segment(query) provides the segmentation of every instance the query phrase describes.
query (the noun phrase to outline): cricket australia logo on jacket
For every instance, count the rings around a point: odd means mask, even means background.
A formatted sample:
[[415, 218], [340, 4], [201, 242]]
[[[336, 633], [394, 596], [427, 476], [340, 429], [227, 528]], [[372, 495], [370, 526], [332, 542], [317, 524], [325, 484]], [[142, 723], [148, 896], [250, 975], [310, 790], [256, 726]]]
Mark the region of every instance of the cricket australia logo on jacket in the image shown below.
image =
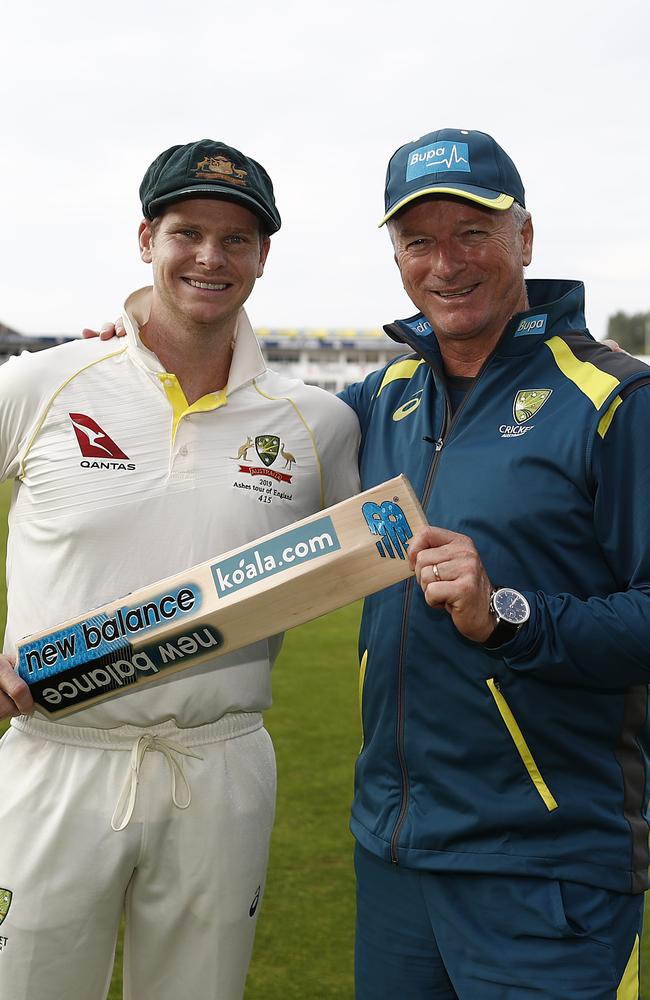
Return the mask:
[[532, 430], [535, 425], [529, 422], [548, 400], [554, 390], [547, 388], [540, 388], [536, 389], [524, 389], [516, 392], [512, 408], [512, 414], [515, 424], [500, 424], [499, 431], [502, 438], [513, 438], [520, 437]]

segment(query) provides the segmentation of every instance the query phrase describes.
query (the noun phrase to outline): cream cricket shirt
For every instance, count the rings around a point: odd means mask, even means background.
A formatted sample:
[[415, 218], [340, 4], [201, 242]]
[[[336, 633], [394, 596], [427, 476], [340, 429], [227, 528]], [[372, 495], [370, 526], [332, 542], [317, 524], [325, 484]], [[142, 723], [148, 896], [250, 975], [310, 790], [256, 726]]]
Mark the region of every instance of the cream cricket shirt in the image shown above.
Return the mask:
[[[148, 317], [151, 289], [135, 292], [125, 304], [126, 341], [77, 341], [34, 354], [25, 353], [0, 367], [0, 477], [14, 480], [7, 562], [8, 614], [4, 651], [13, 652], [20, 637], [52, 626], [306, 516], [358, 492], [357, 450], [360, 431], [353, 411], [331, 394], [268, 370], [248, 320], [242, 310], [227, 388], [188, 405], [178, 382], [142, 344], [137, 331]], [[172, 719], [181, 727], [201, 726], [233, 711], [258, 712], [271, 704], [270, 665], [280, 643], [273, 640], [258, 643], [65, 718], [60, 724], [108, 728], [124, 724], [148, 726]]]

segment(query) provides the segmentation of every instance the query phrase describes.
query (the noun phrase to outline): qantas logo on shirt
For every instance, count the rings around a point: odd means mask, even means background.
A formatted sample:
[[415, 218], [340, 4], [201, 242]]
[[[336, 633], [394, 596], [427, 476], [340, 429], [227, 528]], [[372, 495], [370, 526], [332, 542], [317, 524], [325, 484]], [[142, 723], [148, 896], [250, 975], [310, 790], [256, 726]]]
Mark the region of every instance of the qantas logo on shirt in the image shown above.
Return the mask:
[[[134, 470], [136, 465], [129, 462], [127, 455], [93, 418], [81, 413], [69, 413], [80, 450], [84, 459], [80, 464], [82, 468]], [[89, 459], [98, 459], [102, 461], [89, 461]]]

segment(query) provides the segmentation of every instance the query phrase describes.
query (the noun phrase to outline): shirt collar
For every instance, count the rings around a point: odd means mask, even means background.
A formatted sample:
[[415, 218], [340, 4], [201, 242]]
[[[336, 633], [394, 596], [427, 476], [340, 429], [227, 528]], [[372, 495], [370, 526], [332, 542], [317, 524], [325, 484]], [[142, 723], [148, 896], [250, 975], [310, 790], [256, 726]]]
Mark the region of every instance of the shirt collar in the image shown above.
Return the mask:
[[[226, 388], [228, 395], [237, 389], [263, 374], [266, 370], [266, 364], [256, 337], [245, 310], [241, 309], [238, 318], [234, 341], [234, 348]], [[165, 370], [155, 354], [143, 344], [139, 331], [149, 318], [153, 290], [150, 285], [134, 292], [127, 298], [122, 311], [122, 317], [125, 328], [129, 353], [140, 366], [158, 374]]]

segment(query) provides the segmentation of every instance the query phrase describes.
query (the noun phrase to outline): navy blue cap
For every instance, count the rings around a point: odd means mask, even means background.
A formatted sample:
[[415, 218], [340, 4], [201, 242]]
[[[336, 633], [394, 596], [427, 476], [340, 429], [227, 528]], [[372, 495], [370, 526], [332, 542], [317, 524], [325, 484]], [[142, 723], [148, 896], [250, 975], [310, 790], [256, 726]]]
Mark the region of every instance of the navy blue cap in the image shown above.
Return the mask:
[[519, 174], [512, 160], [490, 135], [480, 132], [461, 129], [443, 129], [428, 134], [399, 148], [390, 159], [387, 172], [385, 194], [385, 214], [380, 226], [411, 202], [423, 196], [446, 195], [458, 196], [496, 210], [508, 210], [515, 201], [525, 208], [525, 191]]
[[176, 201], [190, 198], [213, 197], [240, 203], [260, 217], [266, 233], [271, 234], [280, 229], [281, 221], [275, 202], [272, 182], [268, 174], [258, 162], [246, 156], [238, 150], [219, 141], [206, 139], [187, 144], [172, 146], [157, 157], [147, 170], [140, 187], [140, 195], [144, 217], [150, 220], [162, 212], [167, 205]]

